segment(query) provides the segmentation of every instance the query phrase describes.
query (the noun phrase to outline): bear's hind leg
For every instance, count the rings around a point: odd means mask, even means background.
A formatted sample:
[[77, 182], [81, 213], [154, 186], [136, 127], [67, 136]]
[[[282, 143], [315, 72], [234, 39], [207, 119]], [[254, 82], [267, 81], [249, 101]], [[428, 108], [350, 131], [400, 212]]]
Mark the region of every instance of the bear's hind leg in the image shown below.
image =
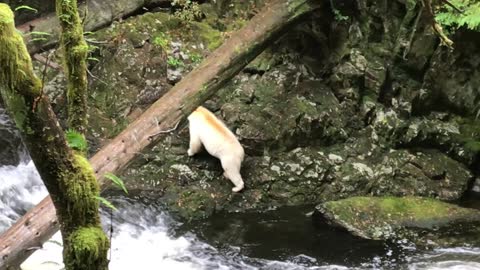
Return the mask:
[[239, 163], [238, 165], [236, 160], [231, 158], [222, 158], [221, 160], [222, 166], [224, 170], [224, 174], [223, 175], [232, 182], [235, 186], [232, 190], [233, 192], [237, 192], [241, 191], [244, 187], [244, 183], [240, 173], [240, 165]]
[[192, 156], [201, 151], [202, 145], [200, 138], [196, 133], [191, 124], [190, 125], [189, 129], [190, 135], [190, 137], [189, 148], [187, 152], [188, 156]]

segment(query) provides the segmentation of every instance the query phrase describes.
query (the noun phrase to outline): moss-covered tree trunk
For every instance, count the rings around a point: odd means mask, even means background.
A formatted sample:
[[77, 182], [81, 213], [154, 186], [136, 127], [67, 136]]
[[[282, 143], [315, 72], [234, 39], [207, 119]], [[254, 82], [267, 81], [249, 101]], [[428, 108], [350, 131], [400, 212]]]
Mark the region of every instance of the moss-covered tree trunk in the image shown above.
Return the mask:
[[109, 242], [101, 227], [98, 209], [99, 205], [96, 197], [99, 193], [99, 187], [92, 168], [87, 160], [82, 156], [74, 153], [68, 146], [60, 126], [46, 96], [42, 94], [42, 83], [33, 73], [31, 60], [21, 36], [16, 30], [14, 24], [14, 14], [7, 5], [0, 2], [0, 93], [6, 107], [12, 116], [18, 128], [34, 162], [51, 196], [57, 214], [64, 243], [64, 259], [67, 269], [107, 269], [108, 262], [107, 253]]
[[88, 51], [88, 46], [83, 37], [83, 27], [78, 13], [76, 0], [56, 0], [56, 9], [57, 15], [61, 28], [60, 43], [63, 54], [63, 64], [67, 80], [67, 94], [66, 92], [68, 107], [68, 126], [84, 135], [87, 125], [87, 89], [88, 85], [87, 78], [87, 67], [86, 62]]

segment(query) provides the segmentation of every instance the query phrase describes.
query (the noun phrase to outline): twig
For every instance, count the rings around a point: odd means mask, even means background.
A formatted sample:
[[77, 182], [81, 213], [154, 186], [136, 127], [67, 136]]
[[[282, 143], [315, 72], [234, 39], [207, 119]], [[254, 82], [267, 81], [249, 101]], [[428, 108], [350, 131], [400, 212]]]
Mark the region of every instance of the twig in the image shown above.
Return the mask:
[[410, 51], [413, 40], [415, 35], [417, 31], [418, 24], [419, 22], [425, 6], [421, 5], [417, 16], [414, 22], [414, 24], [412, 28], [413, 29], [409, 38], [408, 44], [405, 49], [403, 55], [403, 59], [406, 60], [407, 60], [407, 56]]
[[85, 40], [87, 43], [98, 44], [107, 44], [110, 42], [108, 41], [100, 41], [92, 39], [85, 38]]
[[32, 111], [35, 111], [37, 105], [41, 98], [43, 97], [44, 93], [45, 77], [46, 79], [47, 67], [49, 66], [49, 62], [51, 57], [52, 52], [53, 54], [53, 49], [47, 56], [44, 67], [42, 77], [41, 83], [42, 83], [40, 92], [39, 96], [34, 99], [34, 102], [32, 107]]
[[422, 3], [426, 9], [427, 15], [434, 30], [440, 38], [442, 42], [446, 44], [448, 48], [452, 48], [453, 42], [453, 41], [448, 38], [444, 33], [442, 28], [435, 19], [435, 17], [432, 6], [431, 1], [432, 0], [422, 0]]
[[48, 59], [39, 54], [34, 54], [33, 57], [35, 60], [43, 64], [45, 64], [54, 69], [61, 69], [61, 66], [56, 63], [52, 61], [48, 61]]
[[105, 84], [106, 85], [108, 85], [108, 83], [107, 83], [98, 77], [92, 74], [91, 71], [88, 70], [88, 67], [87, 70], [88, 75], [89, 75], [93, 78]]
[[[84, 26], [85, 24], [88, 13], [88, 0], [85, 1], [85, 6], [84, 15], [82, 19], [81, 25]], [[80, 16], [80, 11], [79, 14]]]
[[112, 258], [112, 249], [114, 249], [110, 246], [112, 246], [113, 230], [113, 209], [110, 208], [110, 230], [109, 235], [110, 249], [109, 260], [113, 259]]
[[165, 134], [175, 131], [178, 127], [181, 121], [178, 121], [176, 125], [172, 128], [167, 130], [159, 131], [159, 132], [149, 136], [148, 139], [151, 140], [155, 137], [161, 134]]
[[442, 2], [449, 6], [458, 12], [462, 14], [465, 13], [450, 2], [451, 1], [445, 0], [441, 0], [441, 2]]

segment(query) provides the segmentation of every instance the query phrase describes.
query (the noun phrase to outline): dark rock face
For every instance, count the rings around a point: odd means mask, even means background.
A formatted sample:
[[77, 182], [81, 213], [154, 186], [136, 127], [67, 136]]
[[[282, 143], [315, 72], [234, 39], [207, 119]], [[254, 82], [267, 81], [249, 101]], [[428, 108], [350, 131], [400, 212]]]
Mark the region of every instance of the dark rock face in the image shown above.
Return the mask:
[[5, 110], [0, 106], [0, 166], [5, 165], [11, 165], [15, 166], [19, 164], [21, 160], [25, 158], [26, 152], [19, 134], [14, 124], [7, 115]]
[[[429, 26], [420, 23], [410, 43], [412, 21], [415, 17], [402, 1], [372, 1], [363, 2], [364, 6], [339, 6], [341, 13], [349, 16], [349, 21], [336, 21], [333, 14], [314, 15], [302, 24], [296, 27], [269, 48], [205, 104], [233, 130], [246, 150], [246, 156], [241, 172], [247, 187], [241, 194], [231, 194], [231, 183], [223, 177], [219, 160], [204, 154], [189, 158], [186, 154], [188, 146], [188, 129], [184, 126], [144, 153], [122, 175], [129, 188], [164, 193], [165, 204], [188, 219], [206, 217], [219, 210], [234, 211], [249, 209], [263, 209], [285, 205], [318, 204], [326, 201], [364, 195], [423, 196], [446, 200], [459, 199], [480, 172], [480, 121], [475, 118], [478, 114], [480, 38], [478, 33], [461, 31], [454, 37], [458, 45], [452, 53], [439, 45]], [[204, 3], [201, 8], [207, 15], [203, 21], [187, 23], [161, 12], [143, 14], [115, 24], [91, 36], [102, 44], [94, 54], [99, 60], [92, 69], [90, 105], [91, 141], [94, 149], [116, 134], [222, 42], [224, 36], [244, 23], [251, 14], [245, 10], [217, 17], [214, 11], [219, 8]], [[232, 1], [231, 9], [246, 7], [239, 2]]]
[[[15, 12], [15, 21], [17, 25], [22, 24], [30, 20], [32, 20], [46, 14], [55, 12], [55, 0], [8, 0], [2, 1], [9, 5], [12, 9], [12, 10], [20, 6], [28, 6], [37, 10], [37, 13], [30, 10], [22, 9]], [[79, 1], [82, 2], [84, 1]]]

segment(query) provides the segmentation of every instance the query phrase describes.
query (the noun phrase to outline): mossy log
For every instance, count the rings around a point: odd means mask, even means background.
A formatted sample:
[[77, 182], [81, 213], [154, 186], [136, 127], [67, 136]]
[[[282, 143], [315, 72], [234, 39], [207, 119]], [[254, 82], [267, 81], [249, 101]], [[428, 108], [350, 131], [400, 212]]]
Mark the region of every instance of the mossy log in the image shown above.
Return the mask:
[[[82, 16], [86, 14], [84, 25], [84, 31], [93, 31], [110, 24], [114, 21], [125, 17], [146, 6], [156, 6], [169, 4], [171, 0], [118, 0], [114, 1], [104, 0], [89, 0], [79, 5], [78, 9]], [[60, 24], [56, 15], [53, 13], [20, 25], [17, 28], [24, 33], [24, 37], [28, 50], [32, 54], [37, 53], [46, 48], [51, 48], [59, 42], [60, 36]], [[35, 34], [29, 34], [29, 32], [46, 33], [39, 36]]]
[[[107, 269], [107, 253], [109, 245], [108, 239], [102, 230], [98, 211], [99, 203], [96, 197], [99, 193], [99, 186], [89, 162], [82, 156], [74, 153], [68, 146], [63, 132], [50, 105], [48, 98], [42, 92], [42, 82], [34, 75], [31, 60], [21, 36], [14, 27], [14, 16], [8, 5], [0, 3], [0, 68], [0, 94], [8, 111], [12, 116], [29, 151], [31, 157], [54, 203], [47, 206], [51, 208], [55, 207], [64, 243], [64, 259], [67, 269]], [[10, 267], [12, 258], [16, 258], [20, 254], [11, 252], [11, 247], [29, 234], [16, 237], [5, 241], [1, 239], [2, 260], [0, 264], [1, 270]], [[40, 228], [34, 228], [37, 239], [45, 239], [38, 230]], [[49, 215], [48, 222], [42, 224], [48, 227], [55, 218]], [[40, 209], [40, 211], [46, 210], [51, 215], [54, 211], [46, 209]], [[95, 240], [81, 241], [86, 238]]]
[[[167, 93], [158, 100], [134, 122], [90, 159], [92, 165], [98, 177], [107, 172], [115, 172], [122, 168], [147, 146], [154, 144], [156, 140], [151, 140], [151, 135], [172, 128], [181, 120], [210, 97], [268, 46], [304, 16], [320, 8], [320, 1], [314, 0], [273, 0], [266, 5], [247, 25], [235, 33], [197, 67]], [[0, 251], [0, 259], [5, 255], [15, 257], [14, 262], [19, 263], [28, 257], [28, 249], [36, 244], [40, 240], [46, 239], [45, 234], [53, 235], [53, 229], [46, 224], [52, 224], [53, 214], [45, 208], [54, 207], [48, 204], [48, 199], [44, 199], [41, 204], [37, 206], [20, 219], [16, 224], [0, 237], [0, 243], [10, 243], [9, 251]], [[23, 226], [27, 226], [34, 221], [38, 227], [35, 239], [23, 237]], [[0, 261], [0, 268], [4, 265], [6, 261]], [[38, 216], [34, 214], [42, 212], [43, 216]]]
[[87, 89], [88, 85], [87, 76], [87, 66], [86, 61], [89, 48], [83, 36], [83, 26], [78, 13], [76, 0], [56, 0], [56, 10], [61, 28], [60, 42], [63, 54], [63, 65], [67, 80], [67, 85], [66, 94], [68, 106], [68, 127], [84, 134], [87, 127]]

